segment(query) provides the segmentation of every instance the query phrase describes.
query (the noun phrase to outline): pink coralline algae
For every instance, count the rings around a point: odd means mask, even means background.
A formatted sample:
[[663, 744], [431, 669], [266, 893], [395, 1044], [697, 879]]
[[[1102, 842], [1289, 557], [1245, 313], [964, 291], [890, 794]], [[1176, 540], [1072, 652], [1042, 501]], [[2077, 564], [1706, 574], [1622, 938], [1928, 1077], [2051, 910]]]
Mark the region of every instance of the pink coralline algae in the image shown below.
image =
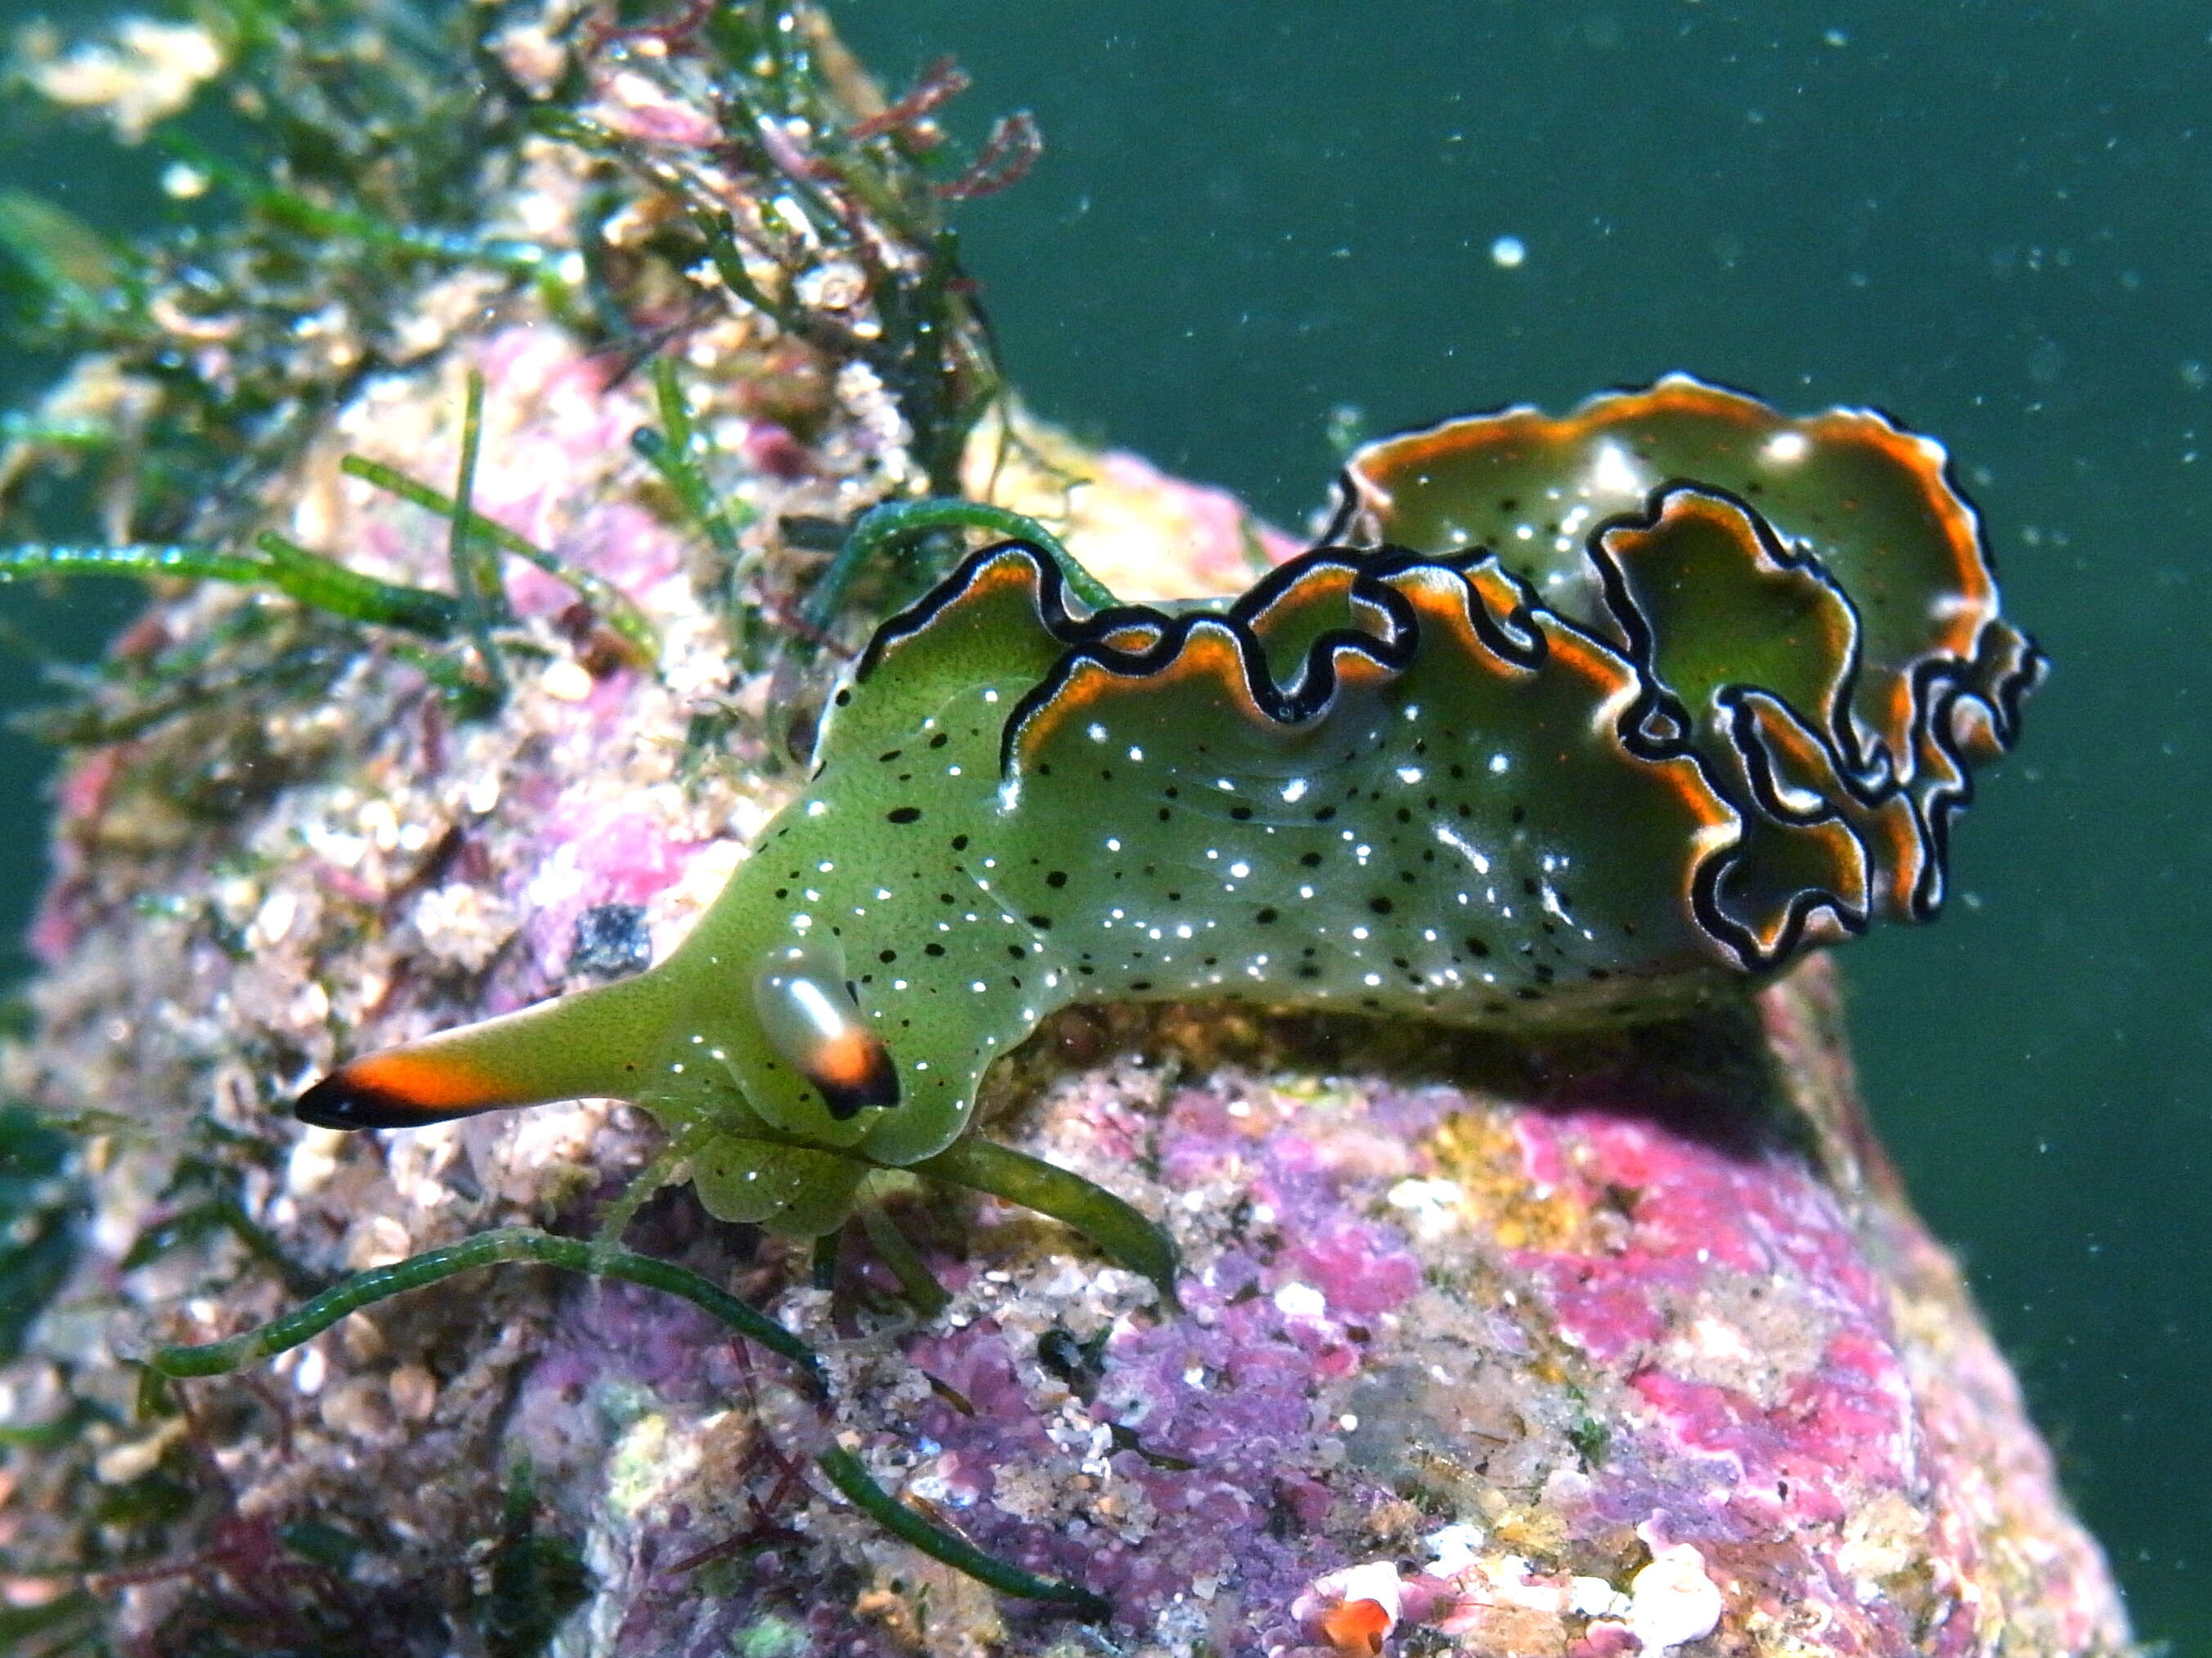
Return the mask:
[[[1147, 1651], [1261, 1655], [1443, 1650], [1589, 1658], [1666, 1650], [1864, 1654], [2124, 1651], [2125, 1631], [2100, 1558], [2058, 1505], [2048, 1466], [1942, 1258], [1838, 1138], [1820, 1156], [1790, 1114], [1856, 1110], [1812, 1084], [1751, 1103], [1631, 1055], [1565, 1086], [1469, 1089], [1429, 1080], [1376, 1039], [1328, 1034], [1327, 1084], [1294, 1079], [1319, 1057], [1296, 1033], [1249, 1024], [1226, 1063], [1206, 1026], [1174, 1017], [1145, 1033], [1152, 1062], [1048, 1081], [1025, 1119], [1028, 1147], [1133, 1193], [1178, 1231], [1189, 1264], [1182, 1317], [1165, 1318], [1127, 1274], [1060, 1256], [1041, 1227], [989, 1205], [964, 1246], [936, 1260], [955, 1301], [932, 1327], [828, 1324], [818, 1297], [786, 1304], [837, 1357], [843, 1414], [884, 1479], [1006, 1558], [1091, 1586]], [[802, 1503], [714, 1618], [664, 1595], [613, 1650], [646, 1652], [673, 1630], [743, 1631], [788, 1615], [827, 1651], [964, 1650], [915, 1636], [880, 1602], [859, 1622], [807, 1600], [811, 1540], [837, 1535], [891, 1587], [946, 1583], [937, 1568], [842, 1529], [817, 1503]], [[735, 1432], [696, 1348], [653, 1345], [652, 1305], [627, 1300], [619, 1330], [591, 1314], [523, 1385], [526, 1416], [546, 1424], [545, 1389], [584, 1398], [640, 1386], [708, 1445]], [[647, 1559], [688, 1558], [766, 1523], [735, 1497], [675, 1480], [639, 1509], [624, 1581], [648, 1583]], [[1832, 993], [1817, 970], [1768, 998], [1777, 1049], [1802, 1038]], [[1006, 1606], [990, 1623], [1009, 1651], [1054, 1651], [1048, 1619]], [[1856, 1118], [1816, 1115], [1815, 1127], [1856, 1134]]]

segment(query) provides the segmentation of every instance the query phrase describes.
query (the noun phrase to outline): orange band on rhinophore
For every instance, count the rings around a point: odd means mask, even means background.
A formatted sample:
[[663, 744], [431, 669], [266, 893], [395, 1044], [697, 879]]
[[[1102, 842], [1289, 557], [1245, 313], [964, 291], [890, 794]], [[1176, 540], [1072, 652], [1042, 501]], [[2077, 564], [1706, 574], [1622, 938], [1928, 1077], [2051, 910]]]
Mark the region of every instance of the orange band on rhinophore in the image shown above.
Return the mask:
[[357, 1086], [408, 1100], [429, 1111], [478, 1108], [507, 1102], [510, 1090], [477, 1067], [431, 1054], [399, 1050], [359, 1060], [343, 1068], [339, 1074]]
[[833, 1117], [843, 1122], [866, 1108], [890, 1108], [899, 1104], [901, 1087], [888, 1048], [870, 1029], [857, 1021], [818, 1043], [807, 1056], [802, 1067]]
[[819, 1087], [846, 1092], [858, 1091], [866, 1086], [884, 1063], [884, 1044], [866, 1027], [855, 1023], [823, 1042], [808, 1060], [809, 1078]]

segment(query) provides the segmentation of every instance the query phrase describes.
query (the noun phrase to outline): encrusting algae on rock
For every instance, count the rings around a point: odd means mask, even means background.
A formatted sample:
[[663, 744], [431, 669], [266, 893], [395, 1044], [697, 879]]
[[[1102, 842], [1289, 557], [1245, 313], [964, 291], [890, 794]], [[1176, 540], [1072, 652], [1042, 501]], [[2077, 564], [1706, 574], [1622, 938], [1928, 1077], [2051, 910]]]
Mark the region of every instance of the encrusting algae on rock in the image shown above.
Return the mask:
[[[116, 542], [180, 547], [205, 584], [149, 610], [69, 726], [56, 879], [38, 926], [37, 1037], [6, 1052], [9, 1090], [80, 1136], [76, 1263], [8, 1366], [4, 1615], [46, 1650], [541, 1653], [2081, 1653], [2127, 1649], [2118, 1601], [1949, 1262], [1912, 1218], [1860, 1114], [1821, 959], [1685, 1024], [1524, 1036], [1180, 1003], [1068, 1008], [986, 1077], [975, 1131], [1110, 1191], [1174, 1240], [1181, 1306], [1032, 1207], [883, 1170], [842, 1256], [711, 1220], [685, 1184], [650, 1192], [619, 1242], [772, 1314], [780, 1357], [660, 1286], [499, 1267], [375, 1304], [228, 1380], [142, 1387], [135, 1364], [159, 1342], [229, 1337], [355, 1272], [521, 1225], [588, 1238], [668, 1144], [633, 1107], [587, 1100], [368, 1137], [294, 1125], [293, 1096], [351, 1057], [633, 972], [672, 951], [802, 782], [787, 743], [848, 649], [930, 573], [870, 568], [826, 616], [809, 604], [842, 530], [881, 501], [956, 491], [1042, 520], [1122, 595], [1231, 594], [1297, 550], [1224, 497], [1037, 428], [1001, 392], [933, 205], [1019, 170], [1018, 123], [972, 168], [931, 167], [947, 68], [890, 102], [868, 90], [814, 13], [700, 8], [632, 30], [592, 13], [501, 22], [483, 44], [506, 77], [471, 158], [478, 201], [407, 247], [325, 179], [249, 203], [264, 239], [307, 221], [391, 264], [388, 295], [337, 289], [310, 361], [280, 339], [250, 236], [229, 277], [253, 306], [196, 301], [197, 465], [234, 465], [224, 426], [273, 375], [301, 393], [253, 491], [191, 508], [154, 492]], [[913, 1546], [831, 1470], [846, 1469], [1017, 1571], [1103, 1600], [1089, 1627]], [[123, 381], [177, 334], [153, 317], [110, 353]], [[368, 621], [316, 554], [386, 586]], [[251, 569], [210, 562], [264, 530]]]

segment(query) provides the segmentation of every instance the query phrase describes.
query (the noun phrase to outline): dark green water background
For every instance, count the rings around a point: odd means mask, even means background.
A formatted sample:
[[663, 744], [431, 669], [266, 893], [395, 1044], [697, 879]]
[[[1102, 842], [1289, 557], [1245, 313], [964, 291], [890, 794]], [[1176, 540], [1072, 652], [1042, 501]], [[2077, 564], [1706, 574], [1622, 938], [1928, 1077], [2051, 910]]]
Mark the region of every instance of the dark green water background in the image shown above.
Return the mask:
[[[2041, 636], [2057, 672], [2029, 710], [2027, 739], [1954, 837], [1959, 896], [1938, 926], [1855, 943], [1845, 954], [1867, 1094], [1924, 1212], [1963, 1255], [2084, 1514], [2113, 1554], [2143, 1637], [2209, 1655], [2199, 1572], [2212, 1568], [2212, 1022], [2203, 884], [2212, 834], [2212, 746], [2206, 732], [2212, 597], [2203, 566], [2212, 441], [2212, 10], [2180, 3], [1690, 3], [1684, 0], [1043, 5], [1006, 0], [852, 0], [833, 8], [863, 58], [896, 82], [939, 52], [956, 52], [978, 82], [951, 123], [972, 139], [995, 110], [1034, 108], [1049, 149], [1030, 180], [961, 219], [1014, 377], [1043, 413], [1238, 491], [1288, 525], [1324, 500], [1331, 410], [1355, 406], [1376, 431], [1516, 399], [1560, 408], [1593, 390], [1687, 367], [1797, 408], [1875, 403], [1949, 443], [1998, 550], [2008, 611]], [[15, 856], [0, 927], [17, 926], [35, 875], [37, 756], [11, 740], [0, 783]], [[57, 145], [0, 155], [0, 180], [33, 183], [104, 217], [129, 202]], [[1492, 258], [1501, 235], [1526, 245], [1517, 270]]]

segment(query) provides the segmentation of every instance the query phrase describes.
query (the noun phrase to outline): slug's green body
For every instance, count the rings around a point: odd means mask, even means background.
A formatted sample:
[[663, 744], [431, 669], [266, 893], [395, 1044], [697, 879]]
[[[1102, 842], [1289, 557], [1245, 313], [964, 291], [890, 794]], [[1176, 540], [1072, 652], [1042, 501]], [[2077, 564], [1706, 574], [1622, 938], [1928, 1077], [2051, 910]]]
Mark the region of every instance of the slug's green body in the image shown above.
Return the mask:
[[639, 978], [352, 1063], [302, 1098], [301, 1115], [343, 1127], [387, 1126], [580, 1094], [634, 1099], [686, 1137], [702, 1197], [716, 1213], [805, 1233], [839, 1224], [869, 1167], [920, 1163], [963, 1135], [983, 1072], [1054, 1009], [1081, 1000], [1225, 999], [1531, 1029], [1649, 1021], [1758, 982], [1807, 948], [1939, 903], [1947, 821], [1968, 794], [1967, 763], [2005, 744], [2040, 659], [2002, 620], [1971, 513], [1942, 481], [1941, 452], [1867, 414], [1788, 422], [1747, 399], [1678, 378], [1554, 421], [1514, 410], [1374, 445], [1353, 458], [1337, 533], [1364, 545], [1325, 545], [1283, 567], [1225, 609], [1072, 610], [1059, 550], [1020, 540], [983, 550], [878, 635], [826, 723], [812, 786], [777, 818], [681, 949]]

